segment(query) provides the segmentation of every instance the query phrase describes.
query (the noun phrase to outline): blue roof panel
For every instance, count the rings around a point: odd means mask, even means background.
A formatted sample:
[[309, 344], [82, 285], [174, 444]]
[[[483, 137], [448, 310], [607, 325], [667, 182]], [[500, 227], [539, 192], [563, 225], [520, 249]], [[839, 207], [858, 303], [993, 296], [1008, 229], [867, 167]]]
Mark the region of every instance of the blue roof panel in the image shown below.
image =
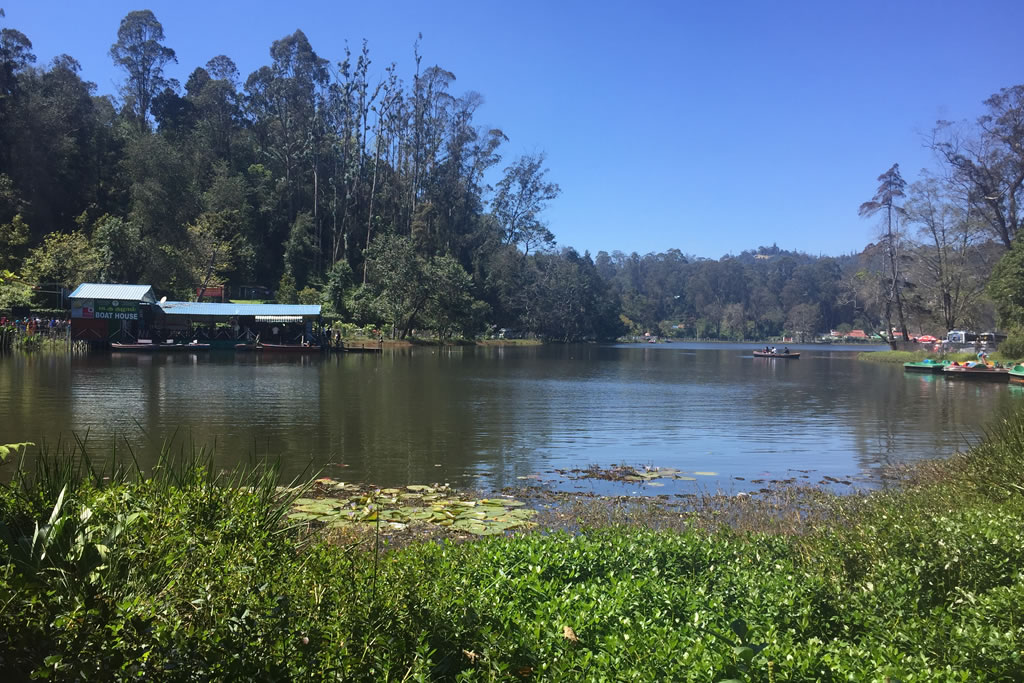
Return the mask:
[[256, 304], [215, 303], [205, 302], [185, 302], [168, 301], [158, 304], [166, 315], [230, 317], [241, 316], [319, 316], [321, 312], [321, 305]]
[[69, 299], [90, 299], [149, 302], [155, 304], [156, 298], [150, 285], [103, 284], [93, 283], [82, 283], [70, 294]]

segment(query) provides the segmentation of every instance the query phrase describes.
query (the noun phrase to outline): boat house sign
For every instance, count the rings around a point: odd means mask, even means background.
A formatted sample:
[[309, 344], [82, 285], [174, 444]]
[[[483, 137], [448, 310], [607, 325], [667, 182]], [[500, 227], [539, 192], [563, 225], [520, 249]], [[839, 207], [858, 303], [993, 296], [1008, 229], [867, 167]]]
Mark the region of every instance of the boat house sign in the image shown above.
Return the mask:
[[95, 301], [94, 318], [99, 319], [126, 320], [139, 320], [139, 307], [137, 302], [101, 301]]
[[78, 300], [72, 303], [72, 318], [107, 320], [140, 320], [139, 307], [137, 302]]

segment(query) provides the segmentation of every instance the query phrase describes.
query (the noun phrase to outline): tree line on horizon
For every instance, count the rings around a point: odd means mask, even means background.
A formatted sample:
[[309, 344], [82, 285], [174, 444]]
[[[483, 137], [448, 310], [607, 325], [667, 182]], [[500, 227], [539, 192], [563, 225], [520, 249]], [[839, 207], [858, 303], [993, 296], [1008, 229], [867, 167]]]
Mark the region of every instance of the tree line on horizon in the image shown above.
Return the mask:
[[[861, 213], [886, 218], [878, 239], [857, 254], [823, 258], [770, 246], [709, 260], [674, 250], [656, 254], [584, 253], [559, 245], [542, 212], [560, 193], [540, 154], [504, 159], [505, 133], [475, 122], [482, 95], [454, 93], [455, 74], [439, 66], [427, 66], [415, 41], [412, 73], [403, 75], [394, 61], [374, 71], [367, 43], [331, 62], [318, 54], [300, 29], [272, 43], [267, 64], [243, 78], [230, 58], [219, 54], [191, 72], [184, 85], [165, 76], [164, 68], [177, 59], [153, 13], [143, 9], [124, 16], [108, 55], [125, 75], [118, 94], [98, 94], [73, 57], [63, 54], [38, 67], [30, 39], [14, 28], [0, 27], [0, 310], [40, 303], [36, 288], [73, 287], [82, 281], [144, 282], [173, 297], [191, 298], [212, 285], [265, 285], [283, 302], [322, 303], [329, 314], [355, 323], [386, 325], [397, 338], [425, 328], [443, 336], [475, 336], [500, 327], [559, 341], [606, 339], [632, 333], [743, 340], [844, 329], [935, 331], [957, 327], [991, 327], [996, 313], [1005, 324], [1016, 324], [1012, 267], [997, 267], [1013, 253], [1024, 196], [1024, 89], [1007, 88], [986, 102], [987, 112], [974, 126], [939, 123], [933, 143], [940, 168], [907, 187], [895, 165]], [[994, 271], [1007, 287], [987, 286]]]

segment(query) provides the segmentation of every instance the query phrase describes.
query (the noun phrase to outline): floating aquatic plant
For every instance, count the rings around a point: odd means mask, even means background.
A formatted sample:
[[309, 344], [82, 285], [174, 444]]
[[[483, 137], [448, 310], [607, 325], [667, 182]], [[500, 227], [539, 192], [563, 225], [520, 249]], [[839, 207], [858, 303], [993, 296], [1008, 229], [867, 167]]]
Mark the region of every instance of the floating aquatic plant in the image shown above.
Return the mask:
[[536, 510], [528, 509], [522, 501], [504, 498], [469, 499], [461, 496], [445, 485], [433, 486], [415, 484], [402, 488], [366, 489], [357, 485], [321, 478], [317, 483], [319, 489], [332, 497], [316, 498], [299, 498], [294, 501], [289, 519], [299, 522], [320, 522], [333, 529], [364, 524], [379, 525], [386, 530], [402, 531], [412, 524], [430, 524], [456, 531], [483, 536], [502, 534], [510, 530], [530, 527]]

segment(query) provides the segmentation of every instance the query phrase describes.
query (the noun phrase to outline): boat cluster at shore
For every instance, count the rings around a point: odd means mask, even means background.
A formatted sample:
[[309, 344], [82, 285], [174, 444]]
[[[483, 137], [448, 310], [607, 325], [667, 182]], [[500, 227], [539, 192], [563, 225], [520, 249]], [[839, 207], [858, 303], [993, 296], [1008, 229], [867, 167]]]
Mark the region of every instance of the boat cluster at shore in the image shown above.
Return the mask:
[[921, 361], [904, 363], [904, 370], [910, 372], [917, 372], [935, 374], [940, 374], [944, 377], [954, 379], [964, 379], [1004, 383], [1007, 382], [1024, 383], [1024, 365], [1003, 365], [999, 363], [987, 362], [984, 358], [977, 361], [960, 362], [945, 360], [925, 359]]

